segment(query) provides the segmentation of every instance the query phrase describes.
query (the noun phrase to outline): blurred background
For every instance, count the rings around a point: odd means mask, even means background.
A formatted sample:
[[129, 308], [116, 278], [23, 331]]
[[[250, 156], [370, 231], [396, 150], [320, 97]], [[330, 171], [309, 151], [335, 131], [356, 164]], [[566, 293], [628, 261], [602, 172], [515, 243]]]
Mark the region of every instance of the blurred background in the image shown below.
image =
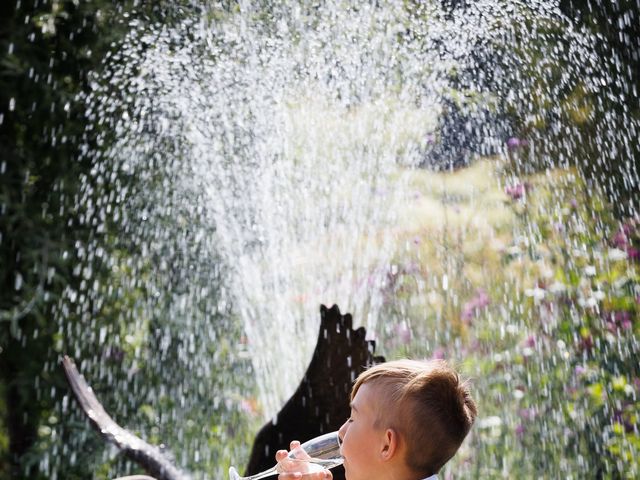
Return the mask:
[[58, 364], [63, 354], [71, 355], [115, 421], [172, 454], [176, 464], [200, 478], [225, 479], [229, 464], [245, 465], [256, 431], [277, 412], [297, 386], [310, 360], [319, 327], [319, 304], [338, 304], [376, 343], [376, 353], [388, 358], [447, 358], [470, 377], [481, 414], [462, 450], [441, 475], [445, 478], [637, 478], [640, 472], [638, 335], [640, 331], [639, 102], [640, 2], [636, 0], [532, 1], [503, 0], [395, 2], [220, 1], [5, 0], [0, 11], [0, 478], [59, 479], [111, 478], [140, 471], [102, 441], [75, 406]]

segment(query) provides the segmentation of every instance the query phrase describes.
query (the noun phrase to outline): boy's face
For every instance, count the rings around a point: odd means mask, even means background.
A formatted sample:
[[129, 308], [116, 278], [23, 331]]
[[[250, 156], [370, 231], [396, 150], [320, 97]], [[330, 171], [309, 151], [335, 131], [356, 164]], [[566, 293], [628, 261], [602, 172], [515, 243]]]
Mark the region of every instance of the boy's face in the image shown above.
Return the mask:
[[382, 430], [374, 427], [374, 423], [377, 417], [375, 396], [377, 387], [364, 383], [359, 388], [351, 404], [351, 416], [340, 428], [339, 433], [342, 443], [341, 451], [344, 458], [345, 475], [348, 480], [370, 480], [376, 477], [376, 473], [380, 471], [378, 467], [380, 446], [384, 435]]

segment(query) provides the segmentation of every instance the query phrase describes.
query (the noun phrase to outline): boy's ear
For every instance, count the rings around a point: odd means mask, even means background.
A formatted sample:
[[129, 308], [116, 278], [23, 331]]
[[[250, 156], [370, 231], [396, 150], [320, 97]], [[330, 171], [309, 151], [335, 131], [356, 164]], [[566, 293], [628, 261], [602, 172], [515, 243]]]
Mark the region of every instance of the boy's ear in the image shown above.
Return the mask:
[[387, 428], [384, 433], [384, 437], [381, 452], [381, 457], [383, 461], [391, 460], [398, 451], [398, 446], [399, 439], [398, 432], [391, 428]]

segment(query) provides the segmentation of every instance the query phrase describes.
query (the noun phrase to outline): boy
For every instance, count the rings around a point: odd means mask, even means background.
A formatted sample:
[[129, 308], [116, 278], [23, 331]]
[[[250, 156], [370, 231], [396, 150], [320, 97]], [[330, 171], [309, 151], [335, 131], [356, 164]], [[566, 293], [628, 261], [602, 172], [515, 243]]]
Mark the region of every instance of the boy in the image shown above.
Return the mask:
[[[438, 472], [456, 452], [469, 431], [477, 414], [477, 408], [467, 386], [446, 362], [439, 360], [426, 361], [398, 360], [376, 365], [359, 375], [353, 387], [351, 395], [351, 416], [342, 426], [339, 431], [344, 459], [346, 480], [435, 480]], [[291, 471], [279, 475], [279, 480], [311, 480], [332, 479], [332, 474], [327, 470], [307, 474], [293, 471], [293, 466]], [[276, 453], [276, 460], [280, 461], [286, 458], [288, 452], [281, 450]], [[299, 442], [291, 442], [291, 448], [298, 446]]]

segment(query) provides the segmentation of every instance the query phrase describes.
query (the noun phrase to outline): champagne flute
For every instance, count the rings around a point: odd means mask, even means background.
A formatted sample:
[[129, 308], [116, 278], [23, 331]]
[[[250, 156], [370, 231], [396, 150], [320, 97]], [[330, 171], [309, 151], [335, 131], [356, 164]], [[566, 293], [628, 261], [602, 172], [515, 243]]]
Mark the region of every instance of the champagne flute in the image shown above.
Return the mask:
[[275, 474], [293, 471], [281, 464], [285, 462], [301, 462], [301, 472], [306, 473], [320, 471], [323, 469], [330, 469], [343, 463], [343, 458], [340, 452], [341, 442], [337, 430], [314, 438], [306, 442], [289, 452], [288, 457], [277, 464], [273, 467], [260, 473], [246, 477], [241, 477], [234, 467], [230, 467], [229, 472], [230, 480], [258, 480]]

